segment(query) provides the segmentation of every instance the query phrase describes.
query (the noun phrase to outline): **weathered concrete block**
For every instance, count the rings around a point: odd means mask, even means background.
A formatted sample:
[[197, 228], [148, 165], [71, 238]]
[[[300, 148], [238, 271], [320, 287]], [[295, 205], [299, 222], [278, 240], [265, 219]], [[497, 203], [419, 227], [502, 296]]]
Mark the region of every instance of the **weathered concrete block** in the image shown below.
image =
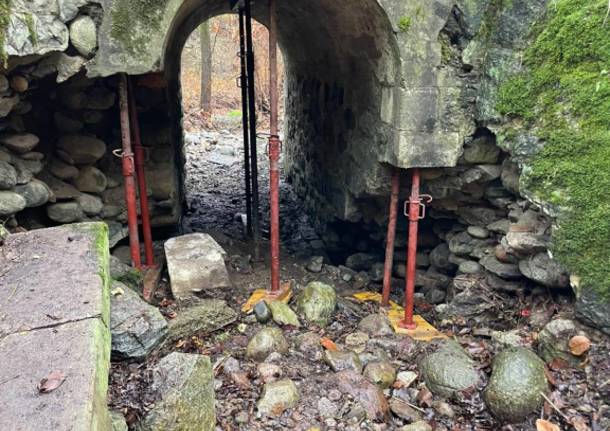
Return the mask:
[[[87, 223], [38, 230], [9, 236], [0, 255], [0, 294], [4, 299], [0, 304], [0, 382], [7, 382], [0, 392], [0, 429], [16, 429], [25, 431], [45, 429], [73, 431], [106, 430], [110, 427], [106, 402], [110, 359], [108, 247], [107, 227], [102, 223]], [[40, 381], [56, 370], [62, 372], [66, 379], [58, 388], [48, 394], [39, 394], [37, 388]]]
[[176, 298], [186, 298], [195, 296], [195, 293], [208, 289], [224, 288], [230, 286], [230, 282], [224, 259], [227, 253], [214, 240], [210, 235], [197, 233], [169, 239], [165, 244], [165, 250], [172, 292]]

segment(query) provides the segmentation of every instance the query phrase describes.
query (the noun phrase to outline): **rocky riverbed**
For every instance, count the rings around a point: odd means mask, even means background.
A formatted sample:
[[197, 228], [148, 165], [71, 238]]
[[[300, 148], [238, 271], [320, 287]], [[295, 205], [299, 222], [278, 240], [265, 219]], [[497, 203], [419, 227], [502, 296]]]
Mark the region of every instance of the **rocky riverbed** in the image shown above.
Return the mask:
[[[419, 274], [416, 310], [448, 337], [428, 344], [395, 334], [377, 303], [360, 303], [351, 295], [362, 290], [380, 291], [379, 258], [355, 249], [343, 262], [327, 250], [287, 184], [282, 183], [282, 280], [290, 281], [295, 295], [289, 303], [260, 303], [252, 314], [241, 313], [241, 306], [255, 289], [269, 286], [268, 264], [251, 260], [251, 244], [243, 236], [243, 206], [240, 140], [229, 132], [195, 137], [188, 145], [189, 214], [185, 221], [185, 232], [209, 232], [215, 241], [204, 243], [223, 256], [228, 284], [216, 272], [212, 283], [181, 301], [176, 300], [171, 271], [165, 274], [150, 306], [130, 291], [139, 288], [137, 276], [117, 258], [113, 259], [113, 278], [118, 280], [113, 289], [113, 369], [111, 377], [111, 407], [118, 413], [117, 424], [125, 419], [130, 428], [155, 429], [155, 418], [166, 418], [167, 394], [159, 391], [154, 378], [170, 364], [190, 371], [180, 373], [183, 382], [200, 379], [207, 366], [212, 366], [216, 408], [216, 430], [500, 430], [532, 430], [548, 421], [561, 429], [602, 430], [610, 428], [610, 341], [606, 335], [576, 321], [572, 298], [567, 291], [526, 284], [490, 283], [488, 274], [479, 270], [451, 273], [441, 267], [452, 263], [438, 251], [427, 259], [432, 270]], [[186, 383], [183, 393], [172, 391], [172, 400], [186, 399], [193, 409], [204, 410], [211, 393], [197, 393]], [[266, 214], [266, 163], [260, 154], [262, 211]], [[391, 297], [400, 303], [404, 281], [397, 273]], [[202, 422], [210, 419], [188, 410], [182, 419]], [[211, 364], [193, 363], [191, 353], [210, 356]], [[441, 288], [443, 295], [436, 298], [430, 292]], [[473, 239], [482, 233], [468, 230]], [[163, 255], [163, 243], [158, 244], [159, 256]]]

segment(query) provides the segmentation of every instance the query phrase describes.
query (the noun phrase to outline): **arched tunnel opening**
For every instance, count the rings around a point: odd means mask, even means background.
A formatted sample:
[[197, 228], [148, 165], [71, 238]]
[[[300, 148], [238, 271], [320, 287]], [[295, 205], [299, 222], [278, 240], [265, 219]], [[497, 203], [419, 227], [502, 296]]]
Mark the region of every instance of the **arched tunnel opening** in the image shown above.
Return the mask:
[[[387, 187], [388, 167], [379, 162], [395, 138], [394, 120], [398, 112], [398, 98], [393, 97], [399, 81], [398, 50], [391, 25], [382, 8], [373, 1], [355, 11], [333, 2], [320, 1], [297, 5], [285, 2], [278, 2], [278, 40], [284, 61], [285, 79], [284, 118], [281, 136], [283, 141], [282, 172], [286, 181], [282, 195], [296, 201], [292, 211], [283, 211], [282, 230], [295, 250], [307, 249], [308, 241], [295, 234], [295, 222], [309, 215], [318, 232], [322, 232], [334, 222], [340, 230], [352, 223], [358, 223], [367, 218], [358, 202], [369, 200]], [[174, 142], [184, 142], [183, 137], [180, 74], [180, 55], [189, 36], [203, 22], [229, 11], [225, 1], [201, 3], [187, 3], [178, 11], [169, 31], [165, 46], [164, 67], [167, 82]], [[253, 4], [253, 18], [265, 25], [269, 22], [267, 4]], [[260, 184], [266, 185], [266, 137], [258, 141], [258, 151], [262, 156]], [[263, 229], [268, 231], [268, 190], [264, 189], [260, 192]], [[312, 234], [309, 225], [305, 236], [320, 250], [320, 237]], [[179, 168], [186, 163], [185, 152], [177, 148]], [[181, 177], [188, 176], [188, 170], [182, 170]], [[337, 242], [334, 249], [343, 249]], [[258, 129], [264, 134], [268, 130]]]

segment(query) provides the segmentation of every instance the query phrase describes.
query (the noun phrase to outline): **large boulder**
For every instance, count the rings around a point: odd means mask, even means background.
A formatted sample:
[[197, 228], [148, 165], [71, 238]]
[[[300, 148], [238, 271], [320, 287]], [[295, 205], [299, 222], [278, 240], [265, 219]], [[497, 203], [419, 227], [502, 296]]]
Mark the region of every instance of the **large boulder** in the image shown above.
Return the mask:
[[257, 408], [262, 414], [270, 416], [279, 416], [287, 409], [295, 407], [300, 398], [298, 390], [294, 382], [288, 379], [283, 379], [267, 383], [265, 385], [262, 392], [261, 397], [257, 403]]
[[452, 340], [444, 340], [436, 344], [436, 349], [429, 353], [424, 354], [419, 363], [419, 367], [426, 385], [434, 394], [444, 397], [450, 397], [461, 391], [477, 386], [480, 382], [480, 377], [473, 361], [462, 348], [458, 343]]
[[247, 346], [246, 356], [257, 361], [262, 361], [270, 354], [274, 352], [283, 353], [288, 352], [288, 344], [281, 330], [277, 328], [264, 328], [251, 338]]
[[336, 305], [336, 293], [332, 286], [319, 282], [310, 282], [299, 295], [297, 299], [297, 306], [298, 312], [302, 314], [306, 320], [321, 326], [325, 326], [329, 324]]
[[174, 352], [163, 358], [153, 370], [153, 380], [151, 389], [158, 400], [137, 428], [141, 431], [171, 431], [188, 430], [215, 431], [215, 411], [214, 374], [209, 357], [200, 355]]
[[178, 312], [177, 317], [169, 321], [169, 329], [168, 342], [172, 343], [180, 339], [189, 337], [198, 333], [209, 333], [220, 329], [232, 323], [237, 319], [238, 315], [234, 310], [227, 305], [226, 301], [214, 299], [202, 299]]
[[545, 393], [549, 390], [543, 362], [533, 351], [523, 348], [511, 348], [500, 353], [494, 358], [492, 375], [484, 392], [484, 399], [492, 414], [502, 421], [511, 422], [519, 422], [531, 413], [539, 410], [543, 403]]
[[218, 243], [208, 234], [195, 233], [170, 239], [165, 244], [165, 251], [172, 292], [175, 297], [179, 299], [193, 297], [197, 293], [202, 291], [230, 287], [229, 276], [225, 264], [226, 253]]
[[112, 354], [116, 357], [122, 359], [131, 359], [140, 360], [145, 358], [154, 348], [158, 346], [167, 333], [167, 322], [157, 308], [145, 302], [132, 290], [122, 283], [113, 280], [112, 289], [110, 323], [112, 338]]

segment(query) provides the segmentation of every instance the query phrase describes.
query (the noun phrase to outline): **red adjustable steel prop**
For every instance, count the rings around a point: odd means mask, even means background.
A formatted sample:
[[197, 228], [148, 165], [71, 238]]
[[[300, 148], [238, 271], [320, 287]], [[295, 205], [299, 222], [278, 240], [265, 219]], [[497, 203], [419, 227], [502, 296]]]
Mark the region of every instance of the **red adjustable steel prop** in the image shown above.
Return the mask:
[[145, 250], [146, 267], [155, 267], [150, 217], [145, 172], [145, 150], [141, 143], [141, 138], [136, 103], [132, 84], [129, 79], [127, 83], [128, 88], [130, 120], [134, 146], [133, 147], [137, 180], [139, 189], [141, 221]]
[[393, 262], [394, 248], [396, 229], [399, 188], [399, 172], [398, 168], [394, 168], [391, 179], [391, 191], [388, 226], [386, 244], [384, 271], [382, 298], [382, 306], [388, 306], [390, 294], [391, 286]]
[[270, 99], [270, 135], [268, 145], [268, 151], [270, 166], [270, 230], [271, 264], [271, 292], [280, 292], [280, 248], [279, 225], [279, 161], [281, 148], [281, 144], [278, 133], [278, 91], [277, 62], [277, 19], [276, 0], [269, 0], [269, 7], [270, 14], [269, 37]]
[[406, 271], [405, 302], [404, 307], [405, 316], [403, 321], [398, 322], [400, 326], [407, 329], [415, 329], [416, 325], [413, 320], [414, 298], [414, 292], [416, 272], [416, 263], [418, 227], [419, 220], [425, 218], [425, 204], [421, 202], [424, 200], [428, 203], [433, 199], [430, 195], [419, 195], [420, 185], [420, 170], [415, 167], [412, 171], [412, 180], [411, 195], [409, 201], [405, 202], [405, 214], [409, 219], [409, 226]]
[[120, 116], [122, 143], [122, 173], [124, 177], [125, 197], [127, 206], [129, 238], [131, 255], [133, 265], [137, 270], [141, 269], [141, 264], [138, 227], [136, 198], [135, 170], [134, 155], [132, 150], [129, 114], [129, 108], [127, 84], [127, 79], [125, 74], [121, 74], [119, 84]]

